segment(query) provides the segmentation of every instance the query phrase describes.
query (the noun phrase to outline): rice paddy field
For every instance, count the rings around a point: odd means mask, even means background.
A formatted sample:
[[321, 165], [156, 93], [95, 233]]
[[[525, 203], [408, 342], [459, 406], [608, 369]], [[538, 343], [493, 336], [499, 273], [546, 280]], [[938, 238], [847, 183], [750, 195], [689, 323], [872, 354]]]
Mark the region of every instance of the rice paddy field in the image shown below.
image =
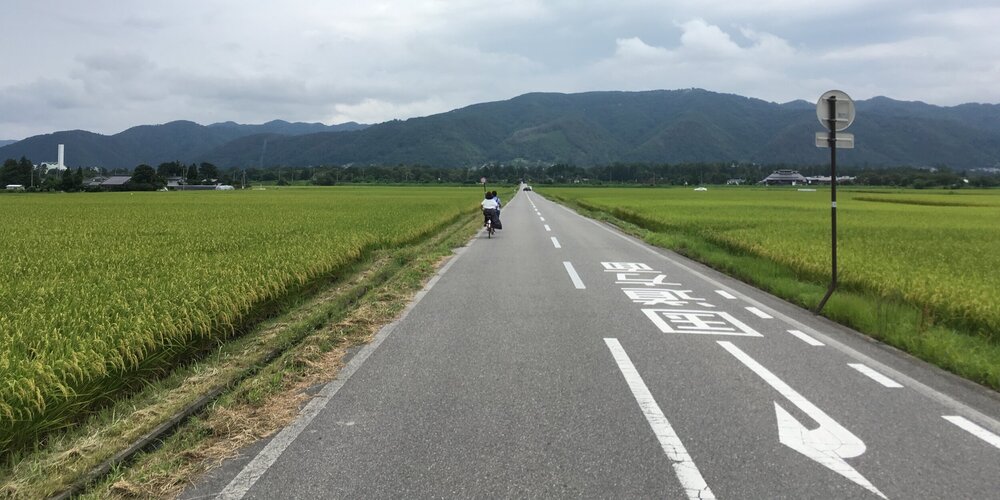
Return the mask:
[[[838, 189], [838, 290], [858, 292], [878, 302], [905, 304], [920, 311], [922, 322], [945, 325], [998, 346], [1000, 338], [1000, 191], [980, 190], [939, 191], [842, 189]], [[734, 255], [750, 256], [790, 271], [800, 280], [817, 284], [813, 289], [824, 289], [830, 278], [830, 193], [828, 187], [808, 192], [795, 188], [710, 187], [707, 191], [695, 191], [690, 188], [542, 188], [539, 193], [585, 209], [606, 213], [651, 232], [650, 241], [684, 251], [684, 237], [705, 241]], [[808, 307], [816, 306], [819, 295], [805, 300], [785, 296]]]
[[0, 454], [18, 437], [40, 434], [66, 425], [91, 405], [99, 404], [122, 390], [123, 375], [154, 376], [193, 348], [231, 337], [256, 314], [254, 310], [356, 262], [372, 249], [415, 241], [462, 217], [476, 214], [480, 194], [469, 188], [338, 187], [218, 192], [45, 194], [0, 196], [0, 344]]

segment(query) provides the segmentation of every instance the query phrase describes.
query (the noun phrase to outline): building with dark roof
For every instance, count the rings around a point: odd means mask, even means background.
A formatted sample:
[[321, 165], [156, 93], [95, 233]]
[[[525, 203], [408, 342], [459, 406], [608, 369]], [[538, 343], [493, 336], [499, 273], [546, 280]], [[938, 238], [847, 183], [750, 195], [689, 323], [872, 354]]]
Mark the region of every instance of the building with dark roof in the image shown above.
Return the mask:
[[791, 185], [808, 184], [808, 180], [797, 171], [783, 169], [781, 170], [777, 170], [758, 183], [768, 185]]
[[131, 180], [131, 176], [113, 176], [115, 175], [109, 177], [99, 184], [99, 187], [103, 189], [123, 189], [127, 183]]

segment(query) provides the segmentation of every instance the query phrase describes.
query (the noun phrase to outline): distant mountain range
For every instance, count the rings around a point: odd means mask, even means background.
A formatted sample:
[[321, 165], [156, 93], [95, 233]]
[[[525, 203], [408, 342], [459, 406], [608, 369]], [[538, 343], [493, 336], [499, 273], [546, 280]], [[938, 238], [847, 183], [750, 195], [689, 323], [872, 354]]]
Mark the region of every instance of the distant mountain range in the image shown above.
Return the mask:
[[0, 159], [27, 157], [35, 163], [57, 161], [57, 144], [65, 144], [65, 162], [69, 167], [88, 166], [98, 166], [108, 168], [132, 168], [143, 163], [155, 166], [160, 163], [174, 161], [199, 162], [210, 152], [232, 141], [247, 136], [274, 137], [286, 137], [324, 132], [352, 131], [364, 129], [368, 126], [352, 122], [335, 125], [326, 125], [319, 123], [291, 123], [279, 119], [257, 125], [244, 125], [229, 121], [205, 126], [189, 121], [175, 121], [160, 125], [146, 125], [133, 127], [117, 134], [107, 136], [81, 130], [64, 131], [31, 137], [0, 147]]
[[[207, 161], [224, 168], [260, 166], [289, 166], [363, 164], [422, 164], [459, 167], [514, 160], [589, 165], [622, 162], [678, 163], [685, 162], [752, 162], [764, 164], [819, 164], [829, 162], [829, 154], [815, 147], [815, 133], [823, 130], [816, 117], [814, 103], [799, 100], [783, 104], [696, 89], [635, 92], [529, 93], [509, 100], [477, 104], [440, 114], [373, 125], [343, 124], [337, 130], [318, 124], [292, 124], [282, 121], [261, 125], [214, 124], [206, 127], [187, 121], [135, 128], [109, 137], [76, 130], [34, 137], [0, 148], [0, 159], [25, 155], [37, 162], [53, 159], [58, 143], [66, 144], [67, 164], [130, 168], [141, 163], [154, 165], [166, 161]], [[848, 131], [855, 135], [856, 148], [839, 154], [837, 164], [859, 166], [948, 166], [962, 169], [997, 166], [1000, 161], [1000, 104], [973, 104], [945, 107], [878, 97], [856, 102], [857, 118]]]
[[2, 147], [16, 142], [18, 141], [12, 140], [0, 140], [0, 147]]

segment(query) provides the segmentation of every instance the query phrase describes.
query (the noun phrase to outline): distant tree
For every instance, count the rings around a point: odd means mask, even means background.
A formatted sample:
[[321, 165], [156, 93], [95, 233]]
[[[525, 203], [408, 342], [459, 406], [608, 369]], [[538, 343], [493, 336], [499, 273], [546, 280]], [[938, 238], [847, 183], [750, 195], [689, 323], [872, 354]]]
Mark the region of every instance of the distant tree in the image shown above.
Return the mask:
[[0, 170], [0, 184], [4, 185], [11, 184], [20, 184], [26, 186], [30, 185], [33, 166], [28, 158], [22, 157], [20, 161], [9, 159], [5, 161], [3, 166]]
[[311, 180], [312, 184], [316, 185], [325, 186], [331, 186], [337, 184], [336, 172], [332, 171], [326, 171], [313, 175]]
[[16, 169], [17, 165], [17, 161], [13, 159], [6, 159], [0, 171], [0, 187], [4, 186], [8, 184], [13, 184], [16, 182], [11, 182], [12, 177]]
[[132, 189], [139, 190], [157, 190], [165, 185], [164, 181], [151, 166], [143, 164], [135, 168], [129, 184]]
[[219, 179], [220, 175], [217, 167], [210, 163], [204, 162], [199, 165], [199, 176], [203, 179]]
[[157, 174], [163, 178], [181, 176], [181, 177], [185, 176], [186, 166], [178, 161], [162, 163], [156, 169]]
[[78, 178], [76, 174], [72, 169], [67, 168], [66, 170], [61, 173], [61, 178], [59, 186], [59, 189], [66, 192], [74, 192], [79, 190], [82, 183], [82, 172]]
[[186, 179], [188, 183], [198, 183], [201, 178], [198, 168], [197, 164], [193, 163], [187, 168], [186, 175]]
[[17, 173], [22, 181], [21, 183], [26, 186], [30, 185], [34, 167], [33, 163], [23, 155], [18, 162]]

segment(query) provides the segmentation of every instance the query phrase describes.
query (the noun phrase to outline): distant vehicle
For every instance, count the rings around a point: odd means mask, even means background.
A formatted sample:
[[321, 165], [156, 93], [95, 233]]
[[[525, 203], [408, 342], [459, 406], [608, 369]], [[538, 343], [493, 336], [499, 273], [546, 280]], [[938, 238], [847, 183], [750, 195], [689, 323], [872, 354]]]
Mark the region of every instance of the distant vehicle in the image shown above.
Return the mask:
[[217, 185], [216, 187], [215, 185], [215, 190], [235, 190], [234, 186], [230, 185]]
[[523, 189], [523, 191], [532, 191], [532, 190], [531, 186], [525, 186]]
[[19, 184], [9, 184], [4, 188], [8, 191], [24, 191], [25, 189], [23, 185]]

